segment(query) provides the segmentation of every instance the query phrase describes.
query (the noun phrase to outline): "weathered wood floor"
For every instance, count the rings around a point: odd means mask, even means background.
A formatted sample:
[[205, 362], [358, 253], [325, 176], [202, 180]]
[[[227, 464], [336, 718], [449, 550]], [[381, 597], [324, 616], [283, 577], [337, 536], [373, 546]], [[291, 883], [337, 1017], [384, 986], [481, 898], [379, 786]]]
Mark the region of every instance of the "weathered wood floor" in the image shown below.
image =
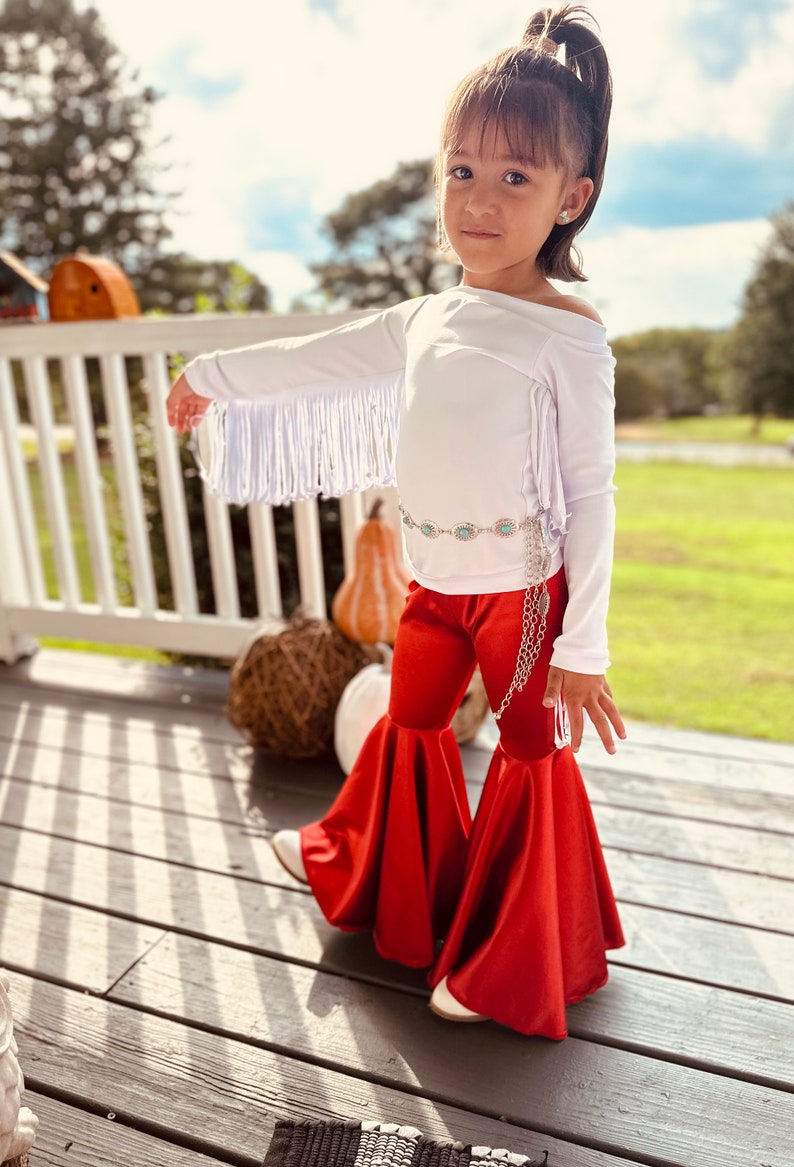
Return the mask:
[[[794, 748], [632, 727], [633, 737], [613, 762], [593, 742], [581, 756], [628, 937], [628, 947], [612, 955], [610, 984], [570, 1012], [571, 1037], [562, 1044], [523, 1037], [492, 1024], [455, 1027], [431, 1015], [422, 977], [378, 960], [367, 936], [341, 936], [323, 922], [309, 895], [282, 873], [265, 839], [274, 829], [307, 821], [327, 807], [340, 779], [332, 764], [277, 764], [252, 757], [223, 717], [219, 679], [44, 651], [30, 662], [0, 669], [0, 961], [9, 971], [28, 1103], [41, 1119], [31, 1167], [53, 1164], [83, 1167], [198, 1167], [202, 1164], [260, 1164], [276, 1119], [335, 1117], [405, 1122], [430, 1135], [547, 1156], [550, 1167], [624, 1167], [636, 1163], [685, 1167], [790, 1167], [794, 1162], [794, 861]], [[484, 743], [464, 751], [474, 799], [487, 761]]]

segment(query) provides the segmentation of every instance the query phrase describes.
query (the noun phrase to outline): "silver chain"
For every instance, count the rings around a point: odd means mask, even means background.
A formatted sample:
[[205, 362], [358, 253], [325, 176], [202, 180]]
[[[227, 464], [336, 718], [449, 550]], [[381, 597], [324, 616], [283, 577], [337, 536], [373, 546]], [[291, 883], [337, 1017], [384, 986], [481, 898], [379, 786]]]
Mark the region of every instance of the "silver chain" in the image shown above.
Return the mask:
[[522, 632], [514, 676], [498, 710], [493, 714], [496, 721], [500, 720], [515, 693], [522, 691], [538, 658], [546, 630], [547, 614], [551, 603], [546, 579], [551, 559], [550, 553], [544, 542], [540, 517], [525, 522], [524, 552], [526, 579], [522, 616]]

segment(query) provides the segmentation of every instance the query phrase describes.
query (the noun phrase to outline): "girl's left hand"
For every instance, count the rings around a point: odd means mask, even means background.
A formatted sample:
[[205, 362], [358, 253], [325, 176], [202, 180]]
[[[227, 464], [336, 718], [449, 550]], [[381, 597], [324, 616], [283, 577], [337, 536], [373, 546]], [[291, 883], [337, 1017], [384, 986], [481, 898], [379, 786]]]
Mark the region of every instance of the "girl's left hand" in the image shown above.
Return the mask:
[[180, 374], [173, 384], [166, 403], [167, 418], [170, 425], [180, 433], [190, 432], [201, 420], [211, 404], [212, 400], [195, 393], [184, 374]]
[[543, 706], [553, 708], [562, 693], [567, 709], [571, 732], [571, 746], [575, 753], [580, 749], [584, 723], [583, 710], [587, 712], [601, 739], [607, 752], [614, 755], [616, 749], [610, 727], [612, 726], [620, 739], [625, 739], [627, 734], [619, 712], [613, 700], [611, 690], [604, 675], [595, 675], [573, 672], [552, 666], [549, 670], [546, 691], [543, 698]]

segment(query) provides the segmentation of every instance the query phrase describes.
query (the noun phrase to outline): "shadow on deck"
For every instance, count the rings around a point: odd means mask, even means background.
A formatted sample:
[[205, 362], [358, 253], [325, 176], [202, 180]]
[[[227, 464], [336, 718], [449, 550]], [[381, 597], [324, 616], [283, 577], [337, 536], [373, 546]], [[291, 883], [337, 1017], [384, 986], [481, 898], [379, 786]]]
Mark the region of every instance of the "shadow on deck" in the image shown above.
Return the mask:
[[[789, 1167], [794, 1161], [794, 1012], [794, 873], [792, 861], [794, 747], [634, 726], [615, 760], [589, 742], [580, 756], [629, 943], [612, 957], [609, 986], [569, 1011], [570, 1038], [561, 1043], [525, 1038], [493, 1024], [454, 1027], [429, 1013], [424, 977], [378, 959], [367, 936], [342, 935], [325, 924], [309, 895], [282, 871], [265, 840], [273, 831], [322, 814], [342, 780], [334, 762], [284, 763], [252, 755], [222, 714], [225, 678], [46, 650], [30, 661], [0, 669], [0, 965], [9, 970], [27, 1101], [41, 1121], [30, 1165], [198, 1167], [202, 1164], [260, 1164], [277, 1118], [352, 1118], [410, 1123], [431, 1137], [511, 1149], [558, 1167], [624, 1167], [631, 1163], [685, 1167]], [[491, 744], [489, 728], [463, 755], [473, 799], [484, 774]]]

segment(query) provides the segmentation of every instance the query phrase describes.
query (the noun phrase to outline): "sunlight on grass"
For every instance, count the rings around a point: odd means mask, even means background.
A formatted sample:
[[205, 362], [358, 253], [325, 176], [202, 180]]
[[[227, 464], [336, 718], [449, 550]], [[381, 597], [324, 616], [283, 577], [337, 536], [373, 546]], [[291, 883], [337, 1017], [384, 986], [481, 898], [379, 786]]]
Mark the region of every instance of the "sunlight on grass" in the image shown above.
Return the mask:
[[58, 638], [42, 638], [38, 641], [42, 647], [56, 648], [79, 652], [86, 652], [123, 658], [144, 660], [151, 663], [166, 664], [172, 663], [168, 655], [155, 649], [132, 645], [121, 645], [107, 644], [94, 641], [83, 641]]

